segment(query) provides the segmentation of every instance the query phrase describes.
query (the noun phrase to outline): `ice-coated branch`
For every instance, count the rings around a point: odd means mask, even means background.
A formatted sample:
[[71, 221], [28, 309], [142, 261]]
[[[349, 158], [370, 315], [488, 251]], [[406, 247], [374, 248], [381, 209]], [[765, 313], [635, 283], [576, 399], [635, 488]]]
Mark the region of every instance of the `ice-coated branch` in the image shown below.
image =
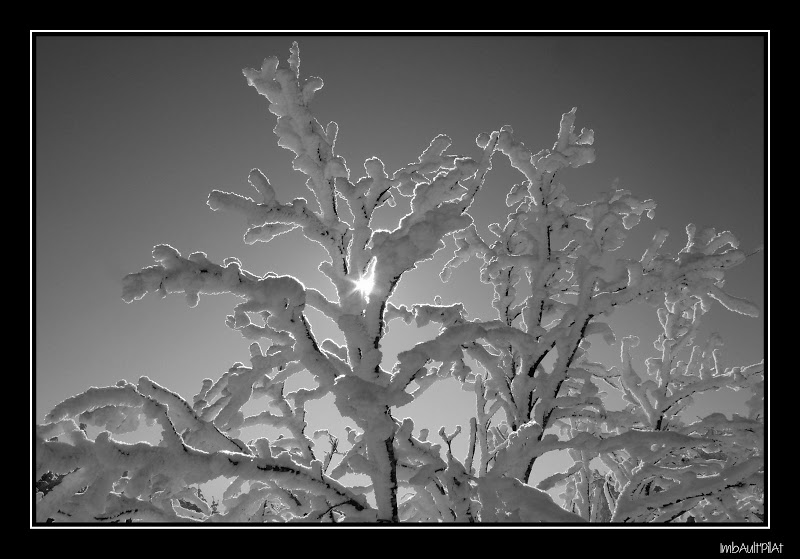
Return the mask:
[[[150, 472], [156, 467], [164, 479], [170, 479], [180, 487], [190, 484], [203, 483], [219, 476], [234, 477], [255, 481], [268, 480], [279, 482], [282, 487], [312, 492], [349, 504], [359, 511], [370, 509], [362, 498], [354, 495], [341, 485], [327, 478], [318, 476], [313, 469], [297, 465], [286, 454], [273, 458], [257, 458], [250, 455], [221, 451], [211, 454], [185, 447], [181, 453], [165, 447], [154, 447], [146, 443], [131, 445], [115, 442], [101, 434], [96, 441], [86, 441], [82, 447], [76, 448], [64, 443], [39, 442], [37, 452], [50, 464], [67, 461], [82, 471], [92, 472], [98, 470], [97, 462], [104, 471], [111, 471], [113, 475], [94, 474], [80, 482], [101, 483], [106, 479], [119, 480], [121, 472], [128, 472], [134, 475], [127, 479], [123, 495], [132, 498], [140, 498]], [[104, 508], [107, 491], [101, 495], [100, 508]], [[160, 497], [167, 500], [172, 492], [169, 491]]]
[[756, 457], [736, 465], [727, 467], [716, 475], [699, 477], [691, 473], [683, 477], [682, 482], [670, 490], [662, 491], [636, 499], [628, 498], [624, 492], [620, 499], [611, 522], [634, 522], [641, 521], [654, 512], [675, 505], [686, 503], [684, 510], [690, 509], [698, 503], [697, 499], [703, 499], [713, 496], [725, 490], [744, 486], [749, 478], [763, 468], [763, 459]]
[[307, 108], [314, 95], [323, 85], [322, 80], [314, 77], [301, 79], [299, 72], [300, 60], [297, 42], [292, 45], [288, 68], [280, 66], [276, 57], [266, 58], [260, 70], [248, 69], [242, 70], [249, 84], [270, 101], [269, 110], [279, 118], [273, 132], [279, 137], [279, 145], [294, 152], [293, 168], [301, 171], [308, 176], [307, 186], [314, 194], [319, 205], [322, 219], [325, 223], [332, 224], [338, 221], [334, 183], [337, 177], [346, 178], [350, 175], [344, 159], [333, 154], [336, 130], [335, 124], [324, 130]]
[[123, 286], [123, 299], [127, 302], [142, 298], [147, 292], [157, 292], [163, 297], [170, 293], [185, 293], [190, 306], [196, 306], [200, 294], [212, 294], [231, 293], [246, 299], [245, 306], [228, 322], [231, 327], [242, 330], [246, 337], [251, 330], [246, 329], [250, 324], [245, 312], [261, 312], [267, 319], [267, 330], [259, 330], [267, 339], [275, 336], [281, 341], [292, 341], [302, 364], [324, 384], [331, 384], [338, 372], [319, 349], [303, 314], [306, 298], [305, 290], [302, 284], [290, 276], [267, 276], [260, 278], [242, 270], [237, 260], [228, 260], [224, 267], [211, 263], [203, 253], [195, 253], [184, 259], [178, 251], [168, 245], [158, 245], [152, 253], [159, 265], [145, 268], [141, 272], [125, 276]]
[[[173, 479], [160, 498], [168, 500], [170, 495], [192, 484], [203, 483], [221, 475], [246, 480], [272, 479], [294, 488], [330, 496], [361, 510], [369, 508], [360, 498], [356, 498], [336, 483], [325, 478], [312, 462], [309, 467], [298, 464], [286, 453], [274, 454], [257, 445], [259, 455], [255, 455], [239, 442], [228, 439], [211, 424], [200, 419], [180, 397], [144, 377], [138, 386], [142, 391], [129, 384], [93, 390], [64, 402], [48, 414], [48, 419], [59, 422], [57, 429], [40, 426], [37, 442], [37, 472], [82, 472], [79, 476], [68, 477], [71, 481], [42, 501], [40, 516], [49, 514], [56, 508], [63, 508], [70, 499], [69, 487], [77, 483], [89, 486], [90, 491], [75, 498], [80, 502], [89, 499], [93, 504], [88, 511], [94, 513], [105, 511], [105, 519], [113, 518], [107, 513], [115, 498], [109, 491], [115, 483], [128, 499], [138, 499], [157, 470], [163, 479]], [[91, 441], [67, 419], [77, 416], [84, 417], [87, 411], [122, 404], [129, 408], [138, 407], [146, 417], [161, 424], [165, 446], [154, 447], [146, 443], [131, 445], [111, 441], [108, 431]], [[71, 443], [48, 440], [63, 431]], [[188, 444], [189, 439], [210, 451], [203, 451]], [[170, 506], [164, 505], [162, 514], [171, 515]], [[183, 431], [185, 439], [177, 433], [176, 427]], [[168, 404], [159, 403], [148, 393]], [[143, 505], [139, 511], [149, 511], [148, 507]], [[233, 453], [225, 447], [236, 449]]]

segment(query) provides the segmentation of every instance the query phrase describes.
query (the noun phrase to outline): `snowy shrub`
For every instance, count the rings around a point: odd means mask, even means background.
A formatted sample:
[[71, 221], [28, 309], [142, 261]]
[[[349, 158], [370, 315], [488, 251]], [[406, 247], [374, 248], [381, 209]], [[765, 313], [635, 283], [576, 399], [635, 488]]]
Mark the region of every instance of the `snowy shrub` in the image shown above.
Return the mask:
[[[244, 70], [248, 83], [269, 101], [279, 145], [294, 152], [293, 168], [305, 174], [314, 200], [280, 201], [266, 176], [254, 168], [248, 178], [258, 198], [214, 190], [207, 201], [210, 209], [239, 211], [247, 219], [246, 243], [265, 242], [296, 228], [326, 249], [329, 259], [318, 266], [337, 290], [335, 302], [291, 276], [249, 274], [234, 257], [217, 264], [199, 252], [186, 256], [167, 244], [154, 247], [155, 265], [124, 277], [123, 299], [129, 303], [150, 293], [184, 293], [190, 307], [204, 294], [231, 293], [241, 298], [226, 323], [251, 341], [249, 366], [237, 362], [216, 381], [207, 378], [191, 401], [146, 378], [85, 391], [58, 404], [35, 429], [35, 518], [37, 522], [575, 522], [762, 521], [764, 497], [764, 371], [762, 363], [722, 370], [718, 363], [720, 337], [698, 340], [699, 321], [715, 301], [734, 312], [756, 316], [755, 306], [722, 290], [725, 273], [746, 259], [733, 233], [687, 226], [688, 243], [676, 256], [661, 251], [668, 232], [660, 230], [640, 259], [624, 259], [616, 253], [643, 216], [653, 219], [656, 204], [615, 188], [589, 204], [571, 202], [556, 174], [594, 161], [592, 130], [575, 131], [576, 109], [563, 114], [553, 148], [532, 153], [506, 127], [476, 137], [478, 153], [472, 157], [447, 154], [450, 138], [437, 135], [414, 163], [391, 173], [377, 157], [365, 161], [366, 177], [353, 181], [344, 159], [335, 152], [337, 124], [320, 125], [308, 108], [323, 81], [300, 76], [299, 48], [294, 43], [287, 67], [268, 57], [261, 70]], [[493, 286], [496, 320], [468, 319], [466, 304], [393, 305], [389, 300], [401, 276], [445, 246], [446, 235], [454, 236], [457, 251], [441, 272], [442, 282], [471, 257], [480, 261], [480, 281]], [[440, 431], [436, 443], [401, 410], [439, 379], [452, 377], [475, 396], [475, 413], [464, 433]], [[612, 344], [618, 339], [605, 319], [616, 309], [640, 301], [655, 306], [663, 332], [653, 344], [659, 353], [637, 371], [630, 353], [640, 339], [624, 336], [617, 364], [594, 363], [589, 357], [590, 339]], [[505, 224], [491, 226], [492, 239], [482, 239], [469, 212], [498, 153], [525, 177], [509, 190], [505, 203], [513, 209]], [[751, 391], [747, 416], [715, 413], [688, 423], [681, 414], [698, 394], [723, 389]], [[399, 353], [396, 364], [384, 361], [381, 342], [393, 318], [418, 325], [439, 324], [438, 336]], [[306, 403], [331, 395], [348, 431], [347, 441], [307, 429]], [[392, 231], [372, 229], [373, 212], [399, 197], [409, 197], [411, 210]], [[566, 450], [574, 465], [529, 486], [533, 464], [544, 454]], [[340, 328], [345, 344], [316, 339], [305, 314], [308, 306], [324, 314]], [[163, 431], [159, 444], [117, 442], [112, 435], [135, 431], [143, 420]], [[261, 426], [282, 428], [289, 436], [241, 440], [241, 430]], [[220, 502], [206, 497], [199, 486], [223, 476], [231, 481]], [[317, 385], [285, 393], [286, 380], [305, 370]], [[451, 443], [456, 436], [469, 438], [466, 456], [454, 456]], [[264, 412], [245, 416], [244, 405], [262, 398]], [[625, 404], [607, 410], [608, 390], [619, 394]], [[343, 482], [354, 473], [370, 481], [365, 487]], [[344, 204], [354, 216], [350, 224], [340, 217]], [[102, 430], [93, 440], [82, 423]], [[549, 491], [564, 489], [555, 501]]]

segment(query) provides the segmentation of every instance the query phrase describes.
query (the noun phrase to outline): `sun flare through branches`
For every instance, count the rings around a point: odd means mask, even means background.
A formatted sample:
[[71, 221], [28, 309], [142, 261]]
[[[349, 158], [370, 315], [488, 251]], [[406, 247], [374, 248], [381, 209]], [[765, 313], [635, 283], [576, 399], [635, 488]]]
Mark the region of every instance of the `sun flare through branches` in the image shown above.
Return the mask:
[[372, 292], [374, 288], [375, 280], [374, 274], [375, 270], [376, 259], [373, 258], [368, 265], [364, 273], [361, 274], [358, 280], [353, 281], [354, 287], [353, 292], [359, 292], [362, 297], [369, 303], [369, 296]]

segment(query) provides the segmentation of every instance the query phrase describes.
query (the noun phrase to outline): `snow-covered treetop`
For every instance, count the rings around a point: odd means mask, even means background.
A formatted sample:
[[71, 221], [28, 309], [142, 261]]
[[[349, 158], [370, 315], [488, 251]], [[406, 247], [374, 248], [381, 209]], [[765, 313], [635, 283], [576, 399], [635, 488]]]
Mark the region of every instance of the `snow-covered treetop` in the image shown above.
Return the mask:
[[[266, 174], [254, 168], [247, 178], [259, 198], [215, 190], [207, 199], [210, 209], [239, 211], [247, 219], [246, 243], [266, 242], [295, 228], [325, 249], [329, 258], [318, 266], [336, 289], [336, 301], [290, 276], [250, 274], [235, 257], [215, 265], [201, 251], [185, 257], [165, 243], [152, 250], [156, 264], [123, 278], [123, 299], [129, 303], [150, 294], [184, 293], [190, 306], [197, 306], [200, 295], [231, 293], [241, 298], [226, 323], [251, 341], [249, 367], [238, 361], [216, 381], [206, 378], [191, 403], [147, 378], [83, 392], [58, 404], [37, 427], [36, 476], [66, 474], [56, 488], [37, 499], [37, 519], [184, 521], [398, 521], [517, 522], [634, 521], [719, 517], [751, 520], [763, 507], [763, 364], [720, 370], [718, 336], [695, 346], [699, 320], [715, 299], [730, 311], [757, 316], [756, 306], [723, 291], [725, 272], [746, 260], [733, 233], [687, 226], [688, 243], [676, 256], [661, 252], [668, 233], [660, 229], [640, 258], [621, 258], [619, 249], [644, 215], [653, 220], [656, 204], [615, 186], [586, 205], [571, 201], [557, 174], [595, 161], [593, 130], [575, 131], [576, 108], [563, 113], [553, 147], [532, 153], [507, 126], [477, 135], [475, 157], [447, 154], [451, 139], [438, 134], [415, 161], [391, 173], [376, 156], [364, 162], [366, 176], [354, 181], [343, 157], [335, 153], [337, 123], [319, 124], [309, 107], [323, 80], [301, 77], [298, 44], [293, 44], [287, 66], [267, 57], [260, 70], [244, 69], [248, 83], [269, 101], [279, 145], [294, 152], [293, 168], [303, 173], [314, 198], [280, 201]], [[401, 277], [444, 247], [446, 235], [453, 235], [457, 249], [440, 274], [443, 282], [472, 257], [480, 261], [480, 280], [494, 287], [495, 320], [467, 319], [469, 303], [396, 305], [388, 301]], [[463, 460], [453, 456], [451, 442], [461, 431], [438, 433], [444, 445], [427, 441], [428, 429], [416, 431], [413, 419], [396, 419], [392, 412], [418, 398], [436, 379], [452, 377], [476, 397], [476, 413], [469, 426], [469, 451]], [[618, 307], [643, 300], [657, 306], [663, 332], [653, 345], [661, 354], [646, 361], [647, 372], [637, 372], [629, 351], [640, 342], [636, 336], [623, 336], [618, 365], [591, 362], [589, 337], [599, 335], [609, 345], [618, 339], [604, 318]], [[498, 152], [525, 178], [507, 192], [508, 221], [490, 226], [491, 240], [480, 236], [470, 212]], [[725, 388], [751, 390], [748, 417], [713, 414], [687, 426], [680, 415], [695, 394]], [[395, 364], [385, 362], [380, 343], [395, 317], [417, 325], [440, 324], [439, 335], [401, 352]], [[306, 403], [330, 394], [349, 427], [346, 451], [329, 431], [306, 434]], [[569, 470], [544, 479], [537, 488], [527, 484], [537, 457], [566, 449], [575, 463]], [[161, 427], [164, 436], [159, 446], [115, 442], [111, 435], [136, 430], [140, 417]], [[307, 305], [323, 313], [341, 329], [346, 345], [316, 338], [306, 316]], [[407, 197], [411, 209], [392, 230], [372, 229], [374, 210]], [[222, 501], [226, 512], [212, 511], [197, 486], [220, 476], [234, 478]], [[241, 440], [242, 430], [266, 425], [284, 430], [288, 437]], [[311, 374], [317, 386], [284, 393], [286, 380], [303, 370]], [[607, 409], [601, 388], [619, 391], [626, 408]], [[244, 405], [261, 397], [274, 409], [245, 417]], [[367, 475], [369, 487], [346, 486], [338, 481], [348, 474]], [[94, 441], [77, 425], [88, 424], [105, 429]], [[545, 491], [564, 484], [563, 508]], [[340, 204], [346, 204], [354, 219], [344, 221]]]

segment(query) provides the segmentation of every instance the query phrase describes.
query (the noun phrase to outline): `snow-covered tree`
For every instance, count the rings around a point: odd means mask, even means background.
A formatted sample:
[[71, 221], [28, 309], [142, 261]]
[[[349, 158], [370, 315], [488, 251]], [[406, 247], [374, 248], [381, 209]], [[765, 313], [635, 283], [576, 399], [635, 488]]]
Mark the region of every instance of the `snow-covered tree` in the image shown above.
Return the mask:
[[[336, 301], [290, 276], [250, 274], [235, 257], [213, 264], [201, 251], [185, 257], [169, 244], [154, 247], [155, 265], [124, 277], [123, 299], [129, 303], [151, 293], [184, 293], [190, 306], [197, 305], [201, 294], [231, 293], [241, 298], [226, 324], [251, 341], [248, 366], [238, 361], [216, 381], [208, 378], [190, 401], [147, 378], [86, 391], [60, 402], [35, 429], [35, 517], [37, 522], [577, 522], [762, 521], [764, 498], [764, 364], [720, 369], [720, 337], [698, 340], [699, 321], [715, 301], [734, 312], [756, 316], [755, 305], [722, 291], [726, 272], [747, 258], [732, 233], [686, 226], [687, 246], [674, 256], [661, 250], [668, 233], [660, 229], [640, 259], [622, 258], [618, 250], [643, 216], [653, 219], [656, 204], [616, 187], [589, 204], [571, 202], [557, 174], [594, 161], [593, 130], [575, 131], [576, 109], [563, 113], [554, 146], [532, 154], [507, 127], [477, 136], [475, 157], [449, 155], [450, 138], [437, 135], [415, 162], [390, 173], [378, 157], [364, 162], [365, 176], [356, 180], [335, 148], [338, 124], [320, 125], [309, 107], [323, 80], [301, 77], [299, 49], [294, 43], [287, 67], [268, 57], [260, 70], [244, 70], [248, 83], [269, 101], [279, 145], [294, 152], [293, 168], [305, 174], [314, 199], [279, 200], [266, 175], [254, 168], [248, 178], [259, 198], [213, 190], [208, 207], [242, 213], [248, 222], [245, 243], [266, 242], [295, 228], [326, 249], [329, 258], [318, 267], [336, 288]], [[399, 306], [388, 301], [402, 276], [445, 246], [444, 237], [453, 235], [457, 251], [441, 272], [442, 282], [470, 258], [480, 259], [480, 281], [493, 285], [495, 320], [468, 319], [468, 305], [433, 302]], [[401, 411], [435, 382], [449, 376], [475, 395], [476, 409], [466, 433], [440, 431], [438, 443]], [[658, 353], [637, 370], [630, 353], [640, 339], [624, 336], [617, 364], [590, 361], [590, 339], [614, 344], [617, 336], [605, 319], [616, 309], [638, 301], [655, 306], [663, 332], [653, 343]], [[505, 201], [512, 210], [505, 224], [490, 226], [494, 239], [482, 239], [469, 212], [498, 153], [525, 177], [509, 191]], [[714, 413], [690, 423], [682, 414], [698, 394], [727, 388], [752, 392], [747, 416]], [[394, 318], [418, 325], [439, 324], [438, 336], [399, 353], [396, 364], [385, 361], [380, 344]], [[349, 434], [345, 442], [325, 430], [309, 433], [305, 404], [331, 394]], [[555, 451], [568, 451], [574, 465], [531, 486], [528, 482], [536, 459]], [[409, 198], [411, 210], [392, 231], [373, 228], [372, 214], [384, 204], [394, 205], [397, 196]], [[308, 306], [324, 314], [340, 328], [345, 344], [315, 338], [305, 312]], [[161, 442], [126, 444], [111, 436], [137, 430], [141, 420], [162, 430]], [[263, 426], [282, 428], [290, 436], [241, 440], [242, 429]], [[219, 503], [206, 497], [199, 486], [222, 476], [231, 480]], [[317, 385], [285, 393], [286, 380], [306, 370]], [[454, 456], [451, 443], [456, 436], [468, 437], [466, 456]], [[608, 391], [617, 392], [626, 403], [619, 409], [607, 409]], [[245, 416], [244, 405], [263, 398], [265, 411]], [[367, 487], [344, 483], [351, 473], [368, 476]], [[87, 425], [103, 430], [92, 440]], [[559, 501], [549, 491], [563, 486]]]

